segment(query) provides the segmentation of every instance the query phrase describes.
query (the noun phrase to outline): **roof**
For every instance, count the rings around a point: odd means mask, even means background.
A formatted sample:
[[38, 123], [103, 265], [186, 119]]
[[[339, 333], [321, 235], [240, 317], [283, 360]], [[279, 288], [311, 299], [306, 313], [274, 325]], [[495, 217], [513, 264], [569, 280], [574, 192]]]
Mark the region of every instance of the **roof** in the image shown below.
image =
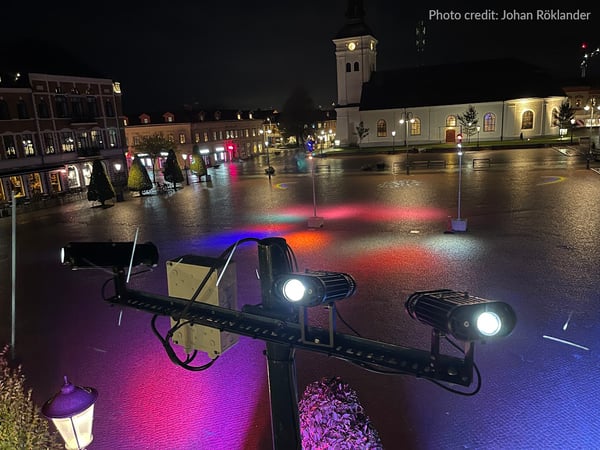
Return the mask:
[[[205, 109], [205, 110], [194, 108], [192, 109], [184, 107], [170, 110], [149, 112], [143, 111], [140, 113], [132, 113], [126, 114], [130, 126], [139, 125], [148, 125], [148, 126], [165, 124], [169, 125], [185, 123], [212, 122], [218, 121], [249, 120], [263, 120], [263, 115], [257, 115], [256, 111], [230, 109]], [[143, 114], [150, 117], [150, 123], [146, 124], [142, 123], [140, 118]], [[167, 122], [164, 115], [169, 113], [173, 114], [174, 118], [173, 122]], [[238, 112], [241, 113], [241, 119], [238, 119]], [[252, 111], [252, 119], [249, 117]]]
[[365, 13], [362, 0], [349, 0], [346, 12], [346, 23], [338, 32], [334, 37], [334, 39], [342, 39], [352, 37], [369, 35], [373, 36], [373, 33], [364, 21]]
[[378, 72], [373, 73], [369, 82], [363, 85], [360, 110], [371, 110], [426, 106], [447, 105], [499, 101], [522, 98], [542, 98], [554, 96], [565, 96], [561, 84], [545, 71], [533, 65], [514, 59], [508, 58], [417, 67]]

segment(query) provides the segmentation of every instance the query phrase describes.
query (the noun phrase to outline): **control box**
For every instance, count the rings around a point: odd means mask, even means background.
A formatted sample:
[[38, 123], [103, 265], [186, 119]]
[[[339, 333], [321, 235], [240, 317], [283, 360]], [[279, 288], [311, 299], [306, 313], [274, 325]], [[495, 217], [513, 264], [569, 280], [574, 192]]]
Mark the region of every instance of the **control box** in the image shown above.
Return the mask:
[[[215, 268], [204, 287], [197, 297], [195, 301], [232, 309], [237, 309], [237, 284], [235, 263], [231, 260], [225, 268], [226, 260], [216, 258], [192, 255], [187, 255], [167, 262], [167, 272], [168, 294], [170, 296], [186, 299], [190, 299], [213, 266]], [[176, 330], [172, 337], [173, 342], [185, 348], [186, 352], [190, 353], [194, 349], [205, 352], [212, 358], [220, 355], [238, 342], [239, 335], [200, 325], [186, 324]], [[172, 327], [176, 322], [171, 317]], [[220, 277], [219, 286], [215, 285]]]

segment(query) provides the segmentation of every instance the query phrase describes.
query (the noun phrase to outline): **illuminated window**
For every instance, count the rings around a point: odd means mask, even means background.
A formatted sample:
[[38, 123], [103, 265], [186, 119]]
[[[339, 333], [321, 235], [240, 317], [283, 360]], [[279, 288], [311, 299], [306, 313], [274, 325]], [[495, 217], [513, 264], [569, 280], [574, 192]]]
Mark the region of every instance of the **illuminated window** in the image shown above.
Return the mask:
[[71, 188], [76, 188], [81, 186], [78, 173], [78, 169], [74, 165], [70, 165], [67, 169], [67, 179], [68, 187]]
[[30, 173], [27, 177], [29, 187], [31, 194], [38, 194], [38, 195], [42, 193], [42, 187], [41, 178], [39, 174], [40, 173], [34, 172], [36, 173]]
[[496, 118], [495, 114], [491, 113], [486, 113], [484, 116], [484, 122], [483, 131], [486, 132], [494, 132], [496, 128]]
[[194, 141], [195, 143], [199, 143], [200, 141], [200, 134], [197, 132], [195, 132], [194, 137]]
[[61, 148], [63, 152], [73, 152], [75, 149], [75, 147], [73, 135], [71, 132], [61, 132], [60, 135], [61, 144]]
[[91, 144], [93, 148], [99, 149], [103, 149], [104, 145], [101, 131], [99, 130], [92, 130], [90, 133]]
[[203, 134], [203, 140], [204, 142], [208, 142], [209, 140], [209, 135], [207, 131], [206, 130]]
[[108, 143], [110, 148], [114, 148], [118, 146], [117, 130], [112, 128], [107, 130], [108, 138]]
[[44, 146], [44, 152], [47, 154], [55, 154], [56, 151], [54, 143], [54, 137], [52, 133], [45, 133], [43, 134]]
[[446, 119], [446, 126], [449, 127], [455, 127], [457, 123], [456, 118], [457, 117], [453, 115], [449, 115]]
[[6, 135], [2, 137], [6, 158], [15, 158], [17, 157], [16, 148], [14, 137], [14, 136], [10, 135]]
[[559, 117], [559, 112], [558, 108], [554, 107], [552, 109], [552, 120], [551, 125], [552, 127], [556, 127], [560, 125], [560, 121], [558, 115]]
[[174, 135], [170, 133], [169, 135], [168, 133], [167, 140], [170, 142], [175, 142], [175, 140]]
[[413, 136], [420, 135], [421, 133], [421, 122], [419, 118], [414, 118], [412, 122], [408, 122], [410, 123], [410, 135]]
[[33, 135], [31, 134], [25, 134], [23, 135], [22, 136], [22, 141], [23, 151], [26, 157], [27, 156], [35, 156], [35, 151], [33, 139]]
[[185, 144], [186, 140], [185, 134], [183, 133], [179, 133], [179, 143], [181, 144]]
[[582, 103], [582, 98], [580, 97], [576, 97], [575, 102], [575, 106], [576, 108], [580, 108]]
[[15, 198], [16, 197], [24, 197], [25, 193], [23, 184], [21, 176], [10, 176], [9, 179], [11, 185], [11, 189], [14, 193]]
[[359, 62], [355, 62], [354, 65], [354, 71], [359, 71]]
[[533, 111], [529, 110], [523, 112], [522, 116], [521, 129], [532, 129], [533, 127]]
[[383, 137], [387, 136], [387, 125], [385, 120], [381, 119], [377, 121], [377, 136], [379, 137]]
[[346, 63], [346, 72], [351, 72], [351, 65], [348, 61], [348, 63]]

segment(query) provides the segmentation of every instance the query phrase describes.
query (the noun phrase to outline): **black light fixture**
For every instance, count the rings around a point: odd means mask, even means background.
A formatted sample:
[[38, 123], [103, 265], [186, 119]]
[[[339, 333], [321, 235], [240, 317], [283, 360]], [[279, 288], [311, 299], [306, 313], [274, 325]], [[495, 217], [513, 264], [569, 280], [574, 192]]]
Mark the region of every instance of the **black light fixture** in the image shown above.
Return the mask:
[[511, 306], [504, 302], [492, 301], [470, 295], [467, 293], [444, 289], [428, 291], [421, 291], [413, 293], [406, 302], [406, 308], [411, 317], [444, 333], [451, 335], [460, 341], [473, 341], [506, 336], [510, 334], [516, 325], [516, 315]]
[[274, 281], [273, 287], [275, 293], [280, 299], [298, 306], [314, 306], [331, 303], [349, 297], [354, 294], [356, 287], [356, 282], [350, 275], [345, 273], [318, 271], [308, 271], [304, 273], [291, 273], [279, 276]]
[[70, 265], [73, 269], [105, 267], [124, 267], [141, 265], [145, 265], [153, 267], [157, 265], [158, 261], [158, 249], [153, 243], [149, 242], [141, 244], [134, 244], [134, 242], [71, 242], [61, 249], [61, 263], [64, 265]]

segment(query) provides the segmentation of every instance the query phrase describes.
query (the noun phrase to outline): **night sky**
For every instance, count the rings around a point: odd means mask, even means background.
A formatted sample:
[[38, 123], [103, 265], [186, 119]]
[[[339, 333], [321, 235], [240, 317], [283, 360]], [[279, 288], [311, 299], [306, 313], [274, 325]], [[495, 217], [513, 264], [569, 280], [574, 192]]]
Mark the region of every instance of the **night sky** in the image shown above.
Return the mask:
[[[121, 82], [125, 113], [150, 112], [177, 108], [184, 104], [198, 103], [203, 109], [212, 107], [251, 109], [280, 108], [295, 87], [304, 86], [317, 105], [327, 108], [336, 100], [335, 54], [332, 38], [345, 22], [346, 0], [306, 0], [299, 2], [263, 0], [259, 2], [235, 1], [152, 1], [145, 2], [98, 3], [74, 2], [47, 2], [33, 6], [27, 2], [14, 2], [3, 6], [3, 26], [0, 30], [0, 40], [14, 49], [21, 44], [7, 43], [18, 38], [41, 39], [48, 45], [63, 48], [99, 74]], [[580, 74], [580, 44], [585, 41], [595, 48], [600, 44], [600, 6], [584, 6], [583, 2], [562, 3], [561, 11], [590, 13], [587, 20], [500, 20], [504, 10], [536, 13], [536, 9], [558, 9], [550, 1], [520, 2], [483, 2], [456, 3], [410, 2], [387, 0], [365, 0], [366, 22], [378, 40], [378, 70], [461, 61], [513, 56], [535, 63], [561, 76], [577, 78]], [[415, 26], [419, 20], [425, 20], [427, 40], [424, 53], [419, 59], [415, 46]], [[497, 20], [466, 20], [467, 13], [487, 11], [482, 6], [498, 14]], [[591, 61], [587, 75], [598, 75], [600, 71], [600, 55]], [[454, 11], [454, 18], [430, 18], [430, 9], [443, 13]]]

